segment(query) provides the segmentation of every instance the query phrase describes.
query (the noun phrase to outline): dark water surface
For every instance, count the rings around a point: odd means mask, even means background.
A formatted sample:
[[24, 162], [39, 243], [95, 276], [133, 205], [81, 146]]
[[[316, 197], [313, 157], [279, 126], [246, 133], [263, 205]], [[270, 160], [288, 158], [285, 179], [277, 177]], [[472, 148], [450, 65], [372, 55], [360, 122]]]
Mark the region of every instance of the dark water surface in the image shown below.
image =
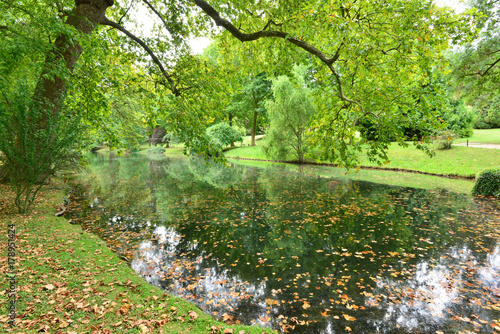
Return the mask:
[[494, 333], [496, 325], [500, 330], [500, 213], [487, 201], [445, 191], [431, 191], [340, 179], [318, 177], [308, 172], [277, 167], [259, 168], [239, 166], [228, 168], [206, 165], [202, 159], [168, 159], [152, 160], [140, 155], [122, 157], [91, 155], [92, 185], [72, 215], [83, 227], [102, 237], [118, 254], [130, 260], [132, 268], [152, 284], [195, 303], [208, 313], [227, 322], [238, 322], [272, 327], [283, 332], [306, 333]]

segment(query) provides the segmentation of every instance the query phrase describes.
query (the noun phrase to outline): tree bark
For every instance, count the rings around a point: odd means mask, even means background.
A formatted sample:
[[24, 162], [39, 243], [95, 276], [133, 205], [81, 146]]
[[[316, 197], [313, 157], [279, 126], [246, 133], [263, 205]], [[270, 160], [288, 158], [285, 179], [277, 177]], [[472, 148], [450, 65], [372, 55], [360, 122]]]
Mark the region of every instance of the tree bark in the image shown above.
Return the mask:
[[[229, 122], [229, 126], [232, 127], [232, 121], [233, 117], [232, 113], [229, 113], [228, 118]], [[231, 142], [230, 146], [233, 147], [235, 147], [235, 145], [234, 141], [231, 141]]]
[[[71, 74], [82, 52], [82, 47], [68, 36], [64, 34], [58, 36], [51, 51], [47, 54], [42, 72], [37, 84], [33, 98], [35, 102], [38, 102], [44, 111], [46, 116], [55, 115], [59, 113], [68, 82], [69, 76], [59, 75], [60, 71], [56, 71], [59, 63], [62, 62]], [[114, 4], [114, 0], [75, 0], [75, 7], [66, 20], [65, 24], [73, 27], [77, 30], [86, 34], [92, 33], [99, 21], [104, 20], [106, 9]]]
[[256, 128], [257, 118], [257, 114], [258, 102], [254, 91], [252, 91], [252, 99], [254, 103], [254, 107], [253, 120], [251, 136], [251, 142], [250, 146], [256, 146], [255, 144]]
[[256, 107], [254, 110], [253, 121], [251, 137], [251, 146], [256, 146], [255, 141], [256, 132], [257, 114]]

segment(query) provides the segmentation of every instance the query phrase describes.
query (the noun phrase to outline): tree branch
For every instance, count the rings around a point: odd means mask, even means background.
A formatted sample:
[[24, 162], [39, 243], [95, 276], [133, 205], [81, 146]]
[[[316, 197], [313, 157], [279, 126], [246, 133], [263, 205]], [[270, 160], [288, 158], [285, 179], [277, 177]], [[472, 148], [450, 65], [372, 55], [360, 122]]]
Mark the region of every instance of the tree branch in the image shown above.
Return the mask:
[[131, 0], [131, 1], [128, 8], [124, 14], [122, 15], [118, 21], [118, 24], [121, 24], [122, 20], [127, 14], [130, 10], [133, 4], [134, 0]]
[[163, 23], [165, 27], [172, 37], [175, 35], [173, 30], [170, 25], [167, 24], [163, 17], [156, 9], [148, 0], [142, 0], [160, 19]]
[[170, 89], [175, 96], [180, 96], [181, 92], [175, 84], [175, 82], [170, 74], [168, 74], [163, 65], [156, 55], [154, 53], [148, 46], [144, 41], [137, 37], [120, 25], [112, 21], [105, 17], [100, 20], [100, 24], [109, 26], [114, 28], [120, 31], [126, 35], [140, 45], [150, 56], [154, 62], [159, 68], [165, 78], [169, 82]]
[[494, 67], [496, 64], [500, 62], [500, 58], [499, 58], [494, 62], [482, 73], [478, 72], [477, 74], [478, 74], [482, 77], [484, 77], [490, 69]]
[[230, 32], [235, 37], [242, 42], [253, 41], [262, 38], [282, 38], [316, 56], [322, 60], [325, 64], [329, 65], [333, 64], [334, 60], [333, 58], [328, 58], [325, 54], [315, 47], [300, 39], [293, 37], [288, 33], [279, 31], [269, 30], [262, 30], [252, 33], [243, 33], [229, 21], [220, 17], [219, 13], [210, 5], [205, 0], [194, 0], [195, 4], [214, 20], [217, 26], [221, 26]]
[[319, 58], [330, 70], [334, 76], [338, 87], [338, 95], [341, 100], [355, 104], [360, 107], [361, 111], [365, 113], [363, 106], [358, 102], [348, 98], [344, 95], [341, 77], [335, 69], [334, 70], [333, 64], [338, 58], [339, 48], [336, 54], [332, 58], [328, 58], [325, 54], [315, 47], [302, 40], [293, 37], [288, 33], [280, 31], [268, 30], [262, 30], [251, 33], [243, 33], [230, 22], [228, 20], [221, 18], [219, 13], [209, 4], [204, 0], [194, 0], [195, 4], [209, 16], [210, 16], [217, 26], [221, 26], [231, 33], [235, 37], [242, 42], [253, 41], [262, 38], [281, 38], [303, 49]]

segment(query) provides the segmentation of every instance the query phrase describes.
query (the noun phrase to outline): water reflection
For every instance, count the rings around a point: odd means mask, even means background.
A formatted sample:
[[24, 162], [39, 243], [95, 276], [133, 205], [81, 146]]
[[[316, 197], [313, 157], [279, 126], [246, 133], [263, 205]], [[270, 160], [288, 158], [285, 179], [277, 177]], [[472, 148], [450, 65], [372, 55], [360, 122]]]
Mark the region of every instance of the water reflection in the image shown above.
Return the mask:
[[345, 333], [347, 328], [356, 333], [391, 333], [483, 331], [491, 333], [500, 309], [499, 275], [499, 213], [487, 203], [444, 191], [431, 191], [384, 186], [341, 179], [328, 179], [280, 168], [261, 169], [237, 166], [227, 169], [207, 165], [201, 160], [179, 160], [149, 161], [141, 157], [110, 160], [95, 157], [92, 166], [95, 175], [89, 201], [81, 210], [82, 225], [102, 237], [118, 253], [131, 260], [131, 266], [150, 283], [196, 303], [207, 312], [227, 322], [256, 323], [293, 333]]

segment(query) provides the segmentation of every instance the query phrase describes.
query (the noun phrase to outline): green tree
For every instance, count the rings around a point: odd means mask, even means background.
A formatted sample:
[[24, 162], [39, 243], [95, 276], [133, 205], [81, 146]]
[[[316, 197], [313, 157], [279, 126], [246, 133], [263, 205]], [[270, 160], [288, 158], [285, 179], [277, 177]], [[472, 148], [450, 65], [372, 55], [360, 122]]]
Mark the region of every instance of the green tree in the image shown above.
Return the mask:
[[[401, 104], [410, 107], [415, 101], [414, 89], [427, 80], [425, 76], [427, 69], [439, 60], [439, 51], [447, 47], [449, 38], [466, 22], [427, 1], [413, 0], [352, 1], [306, 2], [301, 1], [255, 2], [249, 0], [229, 2], [220, 0], [193, 0], [188, 3], [167, 2], [159, 0], [145, 0], [141, 2], [156, 19], [151, 30], [152, 37], [141, 38], [125, 27], [135, 23], [132, 13], [138, 10], [139, 1], [131, 5], [110, 0], [66, 0], [55, 2], [24, 0], [2, 0], [0, 13], [1, 61], [14, 54], [14, 70], [28, 61], [34, 70], [30, 72], [32, 99], [42, 106], [47, 120], [64, 109], [69, 91], [74, 88], [84, 89], [81, 76], [77, 82], [71, 80], [79, 69], [78, 61], [84, 50], [89, 57], [95, 54], [102, 56], [100, 64], [109, 64], [103, 59], [113, 54], [112, 48], [129, 53], [145, 67], [155, 85], [160, 101], [169, 101], [168, 117], [188, 147], [201, 151], [209, 145], [204, 129], [214, 121], [214, 115], [207, 115], [206, 111], [225, 110], [226, 103], [220, 103], [225, 90], [216, 90], [213, 78], [223, 78], [224, 74], [217, 68], [213, 71], [190, 53], [186, 42], [190, 36], [204, 34], [219, 35], [213, 23], [226, 29], [224, 34], [243, 42], [257, 41], [264, 58], [274, 61], [266, 65], [281, 71], [301, 49], [317, 64], [316, 80], [322, 83], [322, 91], [318, 90], [317, 96], [322, 96], [314, 122], [315, 144], [321, 147], [325, 157], [331, 160], [350, 161], [352, 150], [346, 149], [346, 143], [354, 143], [357, 120], [370, 114], [388, 126], [407, 120], [400, 113]], [[10, 72], [1, 87], [8, 87], [8, 81], [23, 72]], [[371, 142], [375, 151], [384, 151], [386, 146]], [[100, 87], [95, 75], [91, 76], [94, 87]], [[99, 40], [113, 40], [105, 48]], [[3, 66], [1, 70], [9, 71], [10, 66]], [[31, 57], [30, 50], [37, 50]], [[33, 29], [35, 38], [29, 35]], [[43, 129], [44, 121], [38, 125]], [[223, 108], [211, 107], [218, 104]]]
[[[498, 38], [500, 31], [500, 8], [497, 1], [471, 0], [469, 4], [471, 11], [475, 11], [474, 20], [475, 26], [470, 28], [475, 34], [474, 39], [469, 39], [468, 42], [455, 48], [448, 56], [453, 66], [452, 73], [460, 94], [466, 98], [470, 104], [477, 104], [479, 96], [485, 96], [490, 100], [497, 95], [499, 95], [500, 61], [499, 50], [500, 52], [500, 42]], [[484, 104], [476, 107], [481, 108]]]
[[268, 79], [266, 73], [264, 72], [258, 74], [254, 77], [249, 79], [240, 92], [236, 94], [234, 94], [232, 99], [231, 104], [228, 108], [229, 115], [233, 116], [235, 115], [239, 118], [245, 120], [245, 127], [251, 126], [251, 146], [255, 146], [255, 138], [257, 130], [258, 116], [260, 115], [260, 120], [265, 120], [266, 109], [265, 104], [267, 98], [270, 94], [271, 90], [271, 83]]
[[265, 151], [269, 157], [285, 160], [291, 152], [300, 162], [303, 162], [306, 151], [307, 153], [306, 139], [306, 135], [309, 128], [309, 121], [315, 110], [310, 94], [310, 92], [304, 79], [306, 68], [296, 66], [293, 70], [293, 80], [286, 76], [280, 76], [273, 81], [272, 90], [274, 99], [269, 101], [267, 105], [269, 111], [270, 123]]
[[218, 123], [206, 129], [207, 136], [211, 139], [210, 140], [211, 145], [215, 147], [217, 151], [221, 152], [223, 148], [228, 146], [235, 142], [242, 142], [243, 139], [237, 130], [236, 130], [226, 123]]

